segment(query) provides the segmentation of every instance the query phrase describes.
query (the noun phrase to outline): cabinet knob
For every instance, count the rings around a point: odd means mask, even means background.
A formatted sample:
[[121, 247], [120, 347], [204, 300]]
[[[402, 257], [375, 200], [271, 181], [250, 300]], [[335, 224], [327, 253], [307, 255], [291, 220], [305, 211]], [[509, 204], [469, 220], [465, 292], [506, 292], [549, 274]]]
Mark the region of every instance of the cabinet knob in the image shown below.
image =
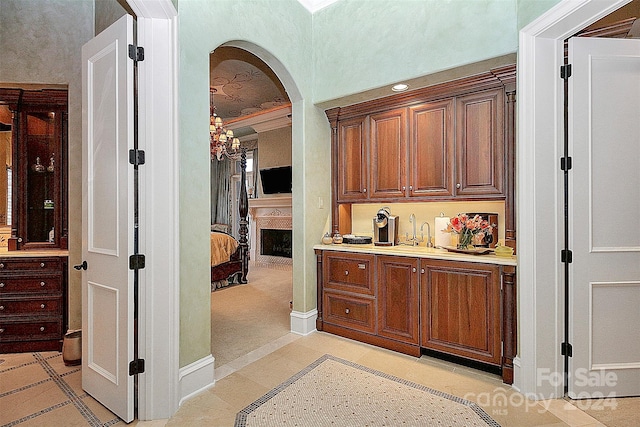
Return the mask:
[[0, 311], [2, 311], [6, 308], [4, 306], [0, 306]]
[[41, 329], [40, 330], [41, 332], [45, 331], [45, 327], [43, 326], [39, 328]]
[[348, 270], [345, 270], [345, 274], [344, 272], [345, 276], [348, 276], [349, 272]]
[[0, 328], [0, 333], [2, 333], [6, 330], [4, 328]]
[[457, 183], [456, 186], [457, 189], [460, 189], [461, 188], [461, 184], [459, 183]]
[[45, 267], [45, 263], [40, 263], [40, 267], [43, 268]]
[[415, 273], [417, 270], [414, 266], [412, 269], [412, 273], [413, 271]]
[[345, 309], [345, 313], [348, 314], [350, 313], [350, 311], [347, 307], [347, 309]]
[[5, 287], [5, 283], [3, 282], [1, 283], [0, 284], [0, 288], [1, 288]]
[[4, 268], [5, 267], [4, 263], [0, 263], [0, 268]]
[[45, 304], [41, 304], [40, 308], [43, 309], [45, 308]]
[[41, 281], [40, 284], [41, 287], [44, 287], [45, 286], [45, 282], [43, 281]]
[[411, 184], [409, 187], [410, 192], [411, 191], [413, 190], [413, 186]]
[[402, 191], [405, 191], [406, 190], [406, 186], [402, 186]]
[[425, 269], [423, 267], [421, 270], [422, 275], [423, 274], [425, 273]]
[[363, 190], [363, 193], [366, 193], [367, 191], [367, 190], [365, 187]]

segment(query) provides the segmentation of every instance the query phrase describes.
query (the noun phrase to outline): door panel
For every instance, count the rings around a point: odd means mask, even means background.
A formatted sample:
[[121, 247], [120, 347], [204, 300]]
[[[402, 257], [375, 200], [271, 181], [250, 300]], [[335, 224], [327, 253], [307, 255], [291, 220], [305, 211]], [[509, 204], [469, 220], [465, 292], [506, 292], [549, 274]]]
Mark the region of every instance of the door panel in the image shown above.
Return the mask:
[[410, 108], [410, 120], [411, 138], [410, 143], [411, 155], [410, 168], [412, 176], [410, 182], [412, 187], [410, 196], [453, 196], [453, 183], [454, 135], [453, 118], [454, 104], [453, 99], [441, 101]]
[[128, 371], [128, 364], [133, 358], [133, 271], [128, 268], [128, 256], [133, 253], [133, 169], [128, 162], [128, 150], [133, 147], [133, 62], [128, 57], [128, 45], [133, 43], [133, 18], [126, 15], [89, 42], [82, 49], [83, 71], [83, 154], [82, 213], [83, 259], [87, 261], [88, 268], [82, 275], [82, 324], [83, 332], [82, 383], [85, 390], [126, 422], [134, 419], [134, 382]]
[[585, 38], [572, 38], [569, 42], [569, 57], [573, 73], [569, 81], [569, 148], [573, 163], [569, 184], [569, 206], [570, 248], [573, 252], [573, 262], [570, 266], [569, 295], [569, 331], [573, 352], [570, 362], [569, 396], [575, 398], [640, 395], [640, 278], [640, 229], [635, 218], [640, 210], [640, 142], [640, 40]]
[[406, 174], [408, 153], [407, 153], [406, 130], [406, 110], [404, 108], [383, 113], [372, 115], [370, 120], [371, 126], [371, 189], [370, 198], [402, 197], [406, 196]]

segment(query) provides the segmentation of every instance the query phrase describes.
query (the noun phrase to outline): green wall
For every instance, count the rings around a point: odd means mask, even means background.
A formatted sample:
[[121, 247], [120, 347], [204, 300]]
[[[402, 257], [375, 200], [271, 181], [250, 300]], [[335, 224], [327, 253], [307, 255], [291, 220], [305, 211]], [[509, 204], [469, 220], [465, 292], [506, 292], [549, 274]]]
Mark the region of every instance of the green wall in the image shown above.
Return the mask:
[[322, 102], [374, 88], [499, 56], [517, 51], [516, 4], [514, 0], [398, 0], [394, 1], [376, 0], [341, 0], [317, 12], [313, 18], [314, 92], [314, 102]]

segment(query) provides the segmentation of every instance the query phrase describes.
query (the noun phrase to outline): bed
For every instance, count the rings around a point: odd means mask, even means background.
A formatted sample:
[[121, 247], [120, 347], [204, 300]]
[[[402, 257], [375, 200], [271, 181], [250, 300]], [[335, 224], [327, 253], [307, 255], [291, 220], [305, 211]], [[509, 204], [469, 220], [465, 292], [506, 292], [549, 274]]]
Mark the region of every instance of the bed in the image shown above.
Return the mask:
[[216, 290], [234, 283], [241, 284], [247, 284], [248, 264], [249, 260], [248, 239], [248, 198], [246, 186], [246, 151], [243, 150], [241, 156], [241, 184], [239, 200], [239, 239], [237, 240], [229, 234], [229, 226], [214, 224], [211, 228], [211, 291]]

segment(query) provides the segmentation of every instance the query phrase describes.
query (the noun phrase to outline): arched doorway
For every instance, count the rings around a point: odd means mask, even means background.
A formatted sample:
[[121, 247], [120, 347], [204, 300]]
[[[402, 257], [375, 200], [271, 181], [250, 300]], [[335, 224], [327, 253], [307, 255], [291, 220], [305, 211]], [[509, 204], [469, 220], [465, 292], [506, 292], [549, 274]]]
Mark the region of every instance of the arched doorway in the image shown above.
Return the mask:
[[[232, 44], [217, 47], [210, 55], [210, 99], [212, 115], [222, 120], [225, 131], [231, 130], [247, 154], [246, 186], [249, 194], [249, 230], [250, 264], [247, 284], [228, 286], [225, 280], [212, 284], [211, 307], [211, 347], [217, 368], [289, 334], [291, 330], [289, 315], [293, 301], [292, 277], [293, 273], [293, 226], [291, 185], [292, 153], [292, 124], [291, 101], [283, 83], [267, 63], [250, 51], [261, 51], [255, 47], [237, 47]], [[238, 197], [240, 182], [240, 161], [232, 154], [211, 157], [211, 229], [224, 229], [234, 237], [239, 238]], [[273, 176], [273, 172], [287, 170], [289, 182], [287, 188], [287, 173]]]

